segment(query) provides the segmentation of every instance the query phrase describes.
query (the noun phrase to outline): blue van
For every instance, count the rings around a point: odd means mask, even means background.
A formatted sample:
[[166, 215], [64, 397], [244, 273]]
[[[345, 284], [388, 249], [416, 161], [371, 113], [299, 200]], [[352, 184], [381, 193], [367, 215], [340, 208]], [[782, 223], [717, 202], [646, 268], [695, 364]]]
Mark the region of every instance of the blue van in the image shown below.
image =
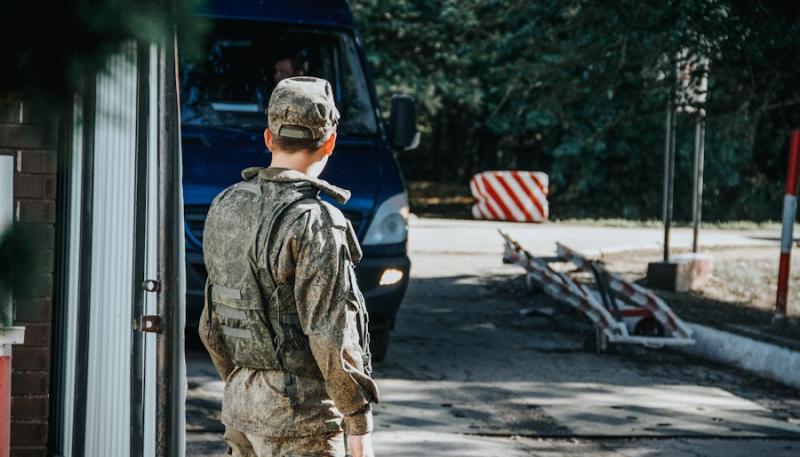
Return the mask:
[[211, 19], [213, 26], [207, 52], [198, 60], [182, 60], [180, 71], [182, 142], [186, 240], [187, 324], [196, 328], [203, 302], [203, 288], [206, 276], [202, 252], [204, 220], [212, 199], [226, 187], [241, 180], [240, 171], [249, 166], [267, 166], [271, 155], [264, 145], [263, 132], [266, 126], [265, 110], [273, 87], [283, 77], [309, 75], [327, 79], [332, 85], [341, 115], [336, 148], [321, 178], [352, 191], [352, 198], [344, 205], [338, 205], [356, 229], [365, 255], [357, 269], [358, 281], [366, 299], [369, 312], [373, 358], [380, 360], [388, 348], [389, 334], [408, 285], [410, 263], [407, 254], [407, 223], [409, 208], [405, 185], [395, 156], [399, 151], [415, 147], [419, 140], [414, 101], [410, 96], [396, 95], [392, 99], [390, 120], [384, 123], [351, 13], [345, 1], [212, 1], [204, 14]]

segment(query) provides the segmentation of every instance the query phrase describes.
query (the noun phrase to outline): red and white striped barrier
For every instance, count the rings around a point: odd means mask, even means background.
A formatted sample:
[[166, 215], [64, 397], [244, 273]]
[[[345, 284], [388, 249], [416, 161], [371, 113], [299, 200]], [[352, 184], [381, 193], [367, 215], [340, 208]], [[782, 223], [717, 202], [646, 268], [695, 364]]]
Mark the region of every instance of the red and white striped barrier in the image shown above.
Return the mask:
[[[606, 271], [599, 265], [588, 260], [563, 245], [558, 244], [558, 253], [564, 260], [572, 262], [582, 270], [591, 270], [592, 265], [604, 276], [616, 296], [612, 297], [614, 310], [606, 307], [600, 294], [568, 276], [552, 269], [543, 259], [535, 257], [521, 247], [517, 242], [501, 231], [501, 236], [505, 239], [504, 259], [521, 266], [527, 271], [527, 277], [540, 285], [546, 294], [577, 309], [589, 318], [607, 341], [613, 343], [640, 344], [654, 347], [688, 345], [693, 344], [692, 330], [676, 316], [663, 301], [650, 291]], [[650, 327], [640, 325], [646, 319], [657, 321], [663, 327], [663, 332], [652, 332]]]
[[545, 173], [529, 171], [486, 171], [474, 175], [470, 182], [471, 193], [477, 201], [472, 208], [473, 216], [477, 219], [482, 219], [527, 222], [541, 222], [547, 220], [549, 211], [547, 198], [548, 192], [548, 177]]
[[[610, 288], [625, 302], [619, 312], [624, 317], [653, 317], [663, 326], [666, 334], [675, 337], [691, 339], [692, 331], [671, 309], [664, 301], [650, 290], [624, 279], [615, 274], [608, 271], [595, 262], [594, 267], [599, 269], [606, 277]], [[591, 271], [591, 261], [561, 243], [557, 243], [557, 252], [559, 256], [570, 262], [583, 271]]]
[[775, 319], [780, 320], [785, 319], [787, 312], [787, 304], [790, 270], [790, 263], [794, 224], [797, 210], [797, 200], [798, 168], [800, 168], [800, 130], [796, 130], [791, 133], [790, 149], [784, 200], [782, 233], [781, 238], [781, 250], [779, 262], [779, 270], [778, 285], [776, 295]]

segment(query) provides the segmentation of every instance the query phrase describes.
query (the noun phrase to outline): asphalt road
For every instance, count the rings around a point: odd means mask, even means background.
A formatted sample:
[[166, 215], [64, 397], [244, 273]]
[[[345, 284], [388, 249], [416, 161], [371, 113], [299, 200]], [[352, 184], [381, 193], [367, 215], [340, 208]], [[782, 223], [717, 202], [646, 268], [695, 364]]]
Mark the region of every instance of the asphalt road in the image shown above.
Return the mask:
[[[659, 230], [525, 225], [414, 219], [411, 230], [412, 281], [400, 314], [386, 360], [376, 366], [375, 374], [382, 391], [382, 402], [376, 406], [375, 448], [377, 456], [570, 456], [574, 455], [619, 456], [800, 456], [800, 398], [799, 393], [724, 367], [715, 366], [668, 351], [632, 348], [615, 355], [596, 355], [582, 351], [580, 328], [545, 317], [520, 317], [519, 309], [546, 304], [546, 297], [508, 292], [519, 289], [521, 269], [500, 263], [501, 241], [495, 230], [501, 226], [534, 252], [550, 254], [556, 239], [582, 250], [615, 250], [621, 247], [656, 247], [660, 238]], [[206, 357], [196, 352], [189, 358], [188, 455], [222, 455], [221, 427], [216, 420], [222, 386]], [[772, 233], [740, 232], [715, 232], [703, 234], [707, 244], [774, 244]], [[688, 236], [678, 233], [676, 243], [688, 242]]]

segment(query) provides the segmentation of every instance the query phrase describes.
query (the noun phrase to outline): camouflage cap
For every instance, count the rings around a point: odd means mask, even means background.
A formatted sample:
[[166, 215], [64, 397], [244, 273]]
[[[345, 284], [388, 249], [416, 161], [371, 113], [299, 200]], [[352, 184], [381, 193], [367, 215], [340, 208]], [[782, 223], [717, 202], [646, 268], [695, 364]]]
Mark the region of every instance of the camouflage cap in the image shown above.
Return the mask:
[[326, 137], [335, 130], [339, 119], [339, 113], [335, 105], [331, 86], [327, 80], [308, 76], [299, 76], [285, 79], [279, 82], [272, 93], [267, 111], [269, 128], [274, 135], [288, 138], [307, 139], [318, 139]]

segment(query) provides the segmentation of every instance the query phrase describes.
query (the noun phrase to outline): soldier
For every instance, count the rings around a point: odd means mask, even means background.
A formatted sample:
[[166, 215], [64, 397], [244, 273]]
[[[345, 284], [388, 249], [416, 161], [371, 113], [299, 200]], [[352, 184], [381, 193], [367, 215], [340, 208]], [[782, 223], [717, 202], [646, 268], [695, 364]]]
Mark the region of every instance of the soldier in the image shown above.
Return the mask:
[[224, 190], [212, 202], [205, 225], [204, 254], [208, 275], [205, 294], [206, 300], [200, 323], [200, 336], [225, 384], [222, 415], [229, 452], [236, 456], [345, 456], [345, 445], [353, 457], [373, 457], [370, 433], [373, 428], [370, 403], [379, 401], [378, 389], [371, 376], [368, 321], [364, 299], [357, 285], [354, 266], [362, 256], [352, 225], [337, 208], [319, 199], [319, 191], [344, 204], [349, 197], [349, 192], [317, 178], [334, 149], [339, 113], [335, 107], [330, 84], [322, 79], [304, 76], [281, 80], [270, 97], [265, 143], [272, 153], [270, 168], [247, 168], [241, 173], [244, 180]]

